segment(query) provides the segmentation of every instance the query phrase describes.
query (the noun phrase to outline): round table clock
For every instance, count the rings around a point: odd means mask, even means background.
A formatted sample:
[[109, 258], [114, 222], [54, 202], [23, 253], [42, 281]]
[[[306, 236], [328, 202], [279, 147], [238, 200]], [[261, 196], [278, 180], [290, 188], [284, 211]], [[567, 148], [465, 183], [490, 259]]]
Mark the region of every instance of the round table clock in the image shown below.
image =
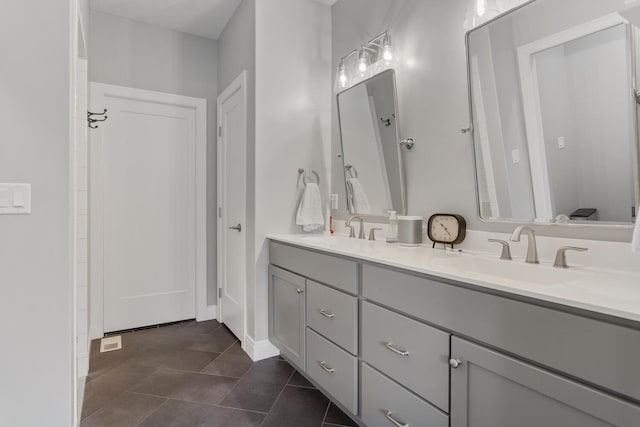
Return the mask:
[[440, 243], [453, 246], [464, 241], [466, 234], [466, 221], [462, 216], [454, 214], [434, 214], [429, 219], [427, 232], [429, 239], [433, 241], [433, 247], [435, 247], [436, 243]]

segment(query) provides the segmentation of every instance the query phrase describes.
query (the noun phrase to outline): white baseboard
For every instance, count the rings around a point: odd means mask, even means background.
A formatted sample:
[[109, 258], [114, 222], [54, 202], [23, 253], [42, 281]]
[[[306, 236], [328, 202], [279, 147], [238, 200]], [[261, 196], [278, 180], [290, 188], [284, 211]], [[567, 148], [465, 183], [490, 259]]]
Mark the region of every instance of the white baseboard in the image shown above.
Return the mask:
[[280, 351], [267, 339], [255, 342], [253, 338], [246, 334], [242, 346], [243, 350], [245, 351], [254, 362], [276, 356], [280, 354]]
[[216, 304], [211, 306], [207, 306], [205, 311], [202, 316], [197, 316], [196, 320], [199, 322], [204, 321], [213, 320], [217, 320], [217, 308]]

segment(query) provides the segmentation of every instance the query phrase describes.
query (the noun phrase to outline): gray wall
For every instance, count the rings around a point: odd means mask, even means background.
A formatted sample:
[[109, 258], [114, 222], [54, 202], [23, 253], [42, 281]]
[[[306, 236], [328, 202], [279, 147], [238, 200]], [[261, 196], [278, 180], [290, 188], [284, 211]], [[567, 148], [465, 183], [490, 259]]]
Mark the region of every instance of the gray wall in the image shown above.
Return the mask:
[[0, 18], [0, 175], [0, 182], [32, 183], [32, 215], [0, 217], [0, 323], [2, 379], [0, 390], [0, 426], [72, 426], [72, 296], [70, 238], [70, 85], [70, 1], [25, 0], [14, 2], [3, 2]]
[[208, 293], [208, 304], [213, 305], [217, 301], [216, 280], [217, 274], [216, 259], [217, 241], [216, 243], [217, 225], [215, 212], [217, 207], [216, 185], [217, 155], [217, 142], [216, 138], [217, 120], [216, 106], [218, 91], [218, 42], [216, 41], [149, 25], [117, 16], [92, 11], [90, 15], [91, 22], [89, 42], [89, 81], [97, 82], [201, 98], [205, 98], [207, 102], [207, 241], [208, 262], [207, 269]]
[[246, 311], [248, 332], [254, 322], [254, 312], [251, 308], [255, 306], [255, 299], [252, 291], [255, 280], [255, 269], [250, 267], [254, 257], [255, 209], [255, 79], [255, 56], [256, 52], [255, 23], [256, 16], [255, 7], [255, 0], [243, 0], [222, 33], [218, 41], [218, 84], [219, 92], [223, 91], [243, 70], [247, 71], [247, 192], [246, 207], [247, 211], [246, 238], [247, 252], [246, 257], [248, 264], [246, 280], [247, 280], [247, 304]]
[[247, 283], [247, 293], [253, 294], [255, 310], [250, 305], [247, 312], [256, 316], [248, 325], [247, 331], [256, 342], [268, 339], [268, 246], [266, 236], [270, 234], [301, 233], [301, 227], [294, 224], [299, 194], [297, 185], [298, 167], [318, 171], [321, 180], [320, 187], [322, 200], [326, 203], [330, 186], [327, 179], [330, 147], [330, 112], [331, 74], [330, 37], [331, 33], [330, 8], [315, 0], [272, 0], [256, 2], [256, 87], [255, 204], [255, 284]]

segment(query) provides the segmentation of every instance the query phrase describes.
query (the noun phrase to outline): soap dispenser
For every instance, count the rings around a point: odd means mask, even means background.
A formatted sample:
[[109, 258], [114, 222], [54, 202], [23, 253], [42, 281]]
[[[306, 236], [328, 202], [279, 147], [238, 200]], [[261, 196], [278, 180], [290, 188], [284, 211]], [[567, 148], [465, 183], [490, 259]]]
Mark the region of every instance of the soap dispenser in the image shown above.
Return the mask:
[[389, 210], [389, 221], [386, 239], [386, 243], [398, 243], [398, 221], [397, 212], [394, 210]]

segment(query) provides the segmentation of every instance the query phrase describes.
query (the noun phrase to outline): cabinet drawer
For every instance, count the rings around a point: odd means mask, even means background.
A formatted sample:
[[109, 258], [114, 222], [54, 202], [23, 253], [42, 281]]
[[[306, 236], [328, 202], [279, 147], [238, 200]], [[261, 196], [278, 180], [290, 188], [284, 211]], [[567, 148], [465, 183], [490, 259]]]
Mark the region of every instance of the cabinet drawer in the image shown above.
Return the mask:
[[357, 335], [356, 331], [357, 323], [357, 299], [354, 297], [320, 284], [308, 280], [307, 285], [307, 325], [316, 331], [353, 354], [357, 354]]
[[348, 353], [311, 330], [307, 328], [307, 375], [335, 399], [353, 413], [357, 415], [357, 359]]
[[440, 326], [457, 334], [470, 337], [489, 345], [608, 389], [640, 400], [640, 369], [629, 369], [629, 361], [640, 360], [640, 329], [627, 327], [530, 303], [478, 291], [428, 278], [364, 264], [362, 271], [362, 291], [364, 297]]
[[443, 332], [367, 302], [362, 302], [362, 356], [365, 361], [441, 409], [447, 413], [449, 406], [449, 334]]
[[[362, 367], [362, 399], [361, 418], [368, 427], [391, 427], [395, 425], [441, 427], [449, 427], [448, 416], [379, 373], [363, 362]], [[397, 421], [396, 425], [390, 418]]]
[[270, 244], [270, 262], [273, 264], [319, 282], [325, 283], [355, 295], [357, 292], [357, 265], [355, 262], [317, 253], [312, 251], [298, 248], [271, 241]]

